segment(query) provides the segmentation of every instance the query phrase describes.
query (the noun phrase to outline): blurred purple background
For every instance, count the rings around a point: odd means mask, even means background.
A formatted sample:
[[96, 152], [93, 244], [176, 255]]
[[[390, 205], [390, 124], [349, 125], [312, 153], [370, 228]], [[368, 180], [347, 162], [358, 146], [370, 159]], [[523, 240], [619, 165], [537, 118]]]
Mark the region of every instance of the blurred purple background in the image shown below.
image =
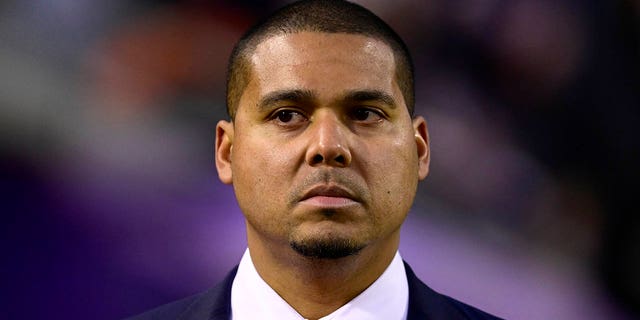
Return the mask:
[[[205, 289], [219, 281], [239, 259], [246, 245], [243, 220], [230, 187], [218, 182], [213, 162], [215, 121], [224, 117], [224, 68], [232, 45], [249, 25], [284, 2], [273, 0], [238, 1], [24, 0], [0, 2], [0, 162], [3, 220], [0, 319], [118, 319]], [[385, 19], [403, 36], [412, 50], [417, 70], [417, 113], [425, 115], [430, 126], [433, 159], [430, 177], [422, 183], [413, 209], [403, 229], [401, 253], [425, 282], [444, 293], [510, 319], [633, 319], [640, 314], [640, 220], [635, 203], [639, 176], [640, 36], [640, 1], [505, 0], [358, 0]]]

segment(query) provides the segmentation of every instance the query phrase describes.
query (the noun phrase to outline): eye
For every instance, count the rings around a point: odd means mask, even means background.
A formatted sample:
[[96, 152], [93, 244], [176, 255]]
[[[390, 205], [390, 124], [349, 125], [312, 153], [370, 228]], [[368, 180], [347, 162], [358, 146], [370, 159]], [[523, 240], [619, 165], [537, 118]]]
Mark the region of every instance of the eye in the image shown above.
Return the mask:
[[307, 118], [303, 114], [299, 112], [294, 110], [284, 109], [285, 110], [280, 110], [276, 112], [271, 116], [271, 120], [274, 121], [280, 125], [287, 125], [287, 126], [299, 124], [307, 121]]
[[352, 111], [351, 116], [353, 119], [359, 122], [376, 123], [381, 121], [385, 117], [378, 111], [374, 110], [370, 108], [357, 108]]

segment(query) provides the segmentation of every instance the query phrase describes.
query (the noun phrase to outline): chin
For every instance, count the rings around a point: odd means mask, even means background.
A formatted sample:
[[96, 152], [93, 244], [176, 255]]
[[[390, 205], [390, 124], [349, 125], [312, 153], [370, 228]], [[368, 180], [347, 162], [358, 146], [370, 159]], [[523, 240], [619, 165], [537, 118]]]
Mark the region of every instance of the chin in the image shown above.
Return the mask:
[[350, 238], [336, 237], [326, 237], [322, 238], [293, 239], [289, 242], [292, 249], [301, 255], [309, 258], [322, 259], [338, 259], [350, 256], [357, 255], [365, 246], [365, 244]]

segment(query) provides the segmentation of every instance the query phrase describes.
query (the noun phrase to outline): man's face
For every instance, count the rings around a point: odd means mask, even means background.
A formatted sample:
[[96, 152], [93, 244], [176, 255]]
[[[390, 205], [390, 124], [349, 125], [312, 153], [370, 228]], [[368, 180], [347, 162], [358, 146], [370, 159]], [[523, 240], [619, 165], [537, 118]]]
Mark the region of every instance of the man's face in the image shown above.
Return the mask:
[[401, 225], [412, 204], [418, 181], [427, 176], [429, 159], [426, 126], [423, 117], [411, 119], [400, 90], [394, 78], [395, 64], [392, 50], [383, 42], [360, 35], [302, 32], [268, 38], [259, 44], [250, 58], [252, 69], [250, 80], [241, 97], [233, 124], [222, 120], [217, 126], [216, 163], [221, 181], [233, 184], [238, 203], [246, 218], [250, 246], [253, 239], [270, 246], [292, 246], [300, 253], [311, 256], [327, 258], [352, 254], [365, 247], [387, 241], [398, 234]]

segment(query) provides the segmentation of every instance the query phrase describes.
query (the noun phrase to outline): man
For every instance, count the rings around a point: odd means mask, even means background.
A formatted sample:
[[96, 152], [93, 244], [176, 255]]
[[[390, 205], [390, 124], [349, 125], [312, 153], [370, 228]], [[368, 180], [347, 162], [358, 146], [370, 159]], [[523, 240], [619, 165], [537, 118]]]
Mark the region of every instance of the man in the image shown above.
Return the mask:
[[231, 121], [219, 121], [216, 133], [216, 165], [220, 180], [233, 186], [240, 207], [246, 219], [248, 248], [238, 267], [218, 286], [206, 292], [153, 310], [134, 319], [491, 319], [495, 317], [433, 291], [421, 282], [402, 260], [398, 252], [400, 228], [413, 202], [418, 182], [427, 176], [429, 168], [429, 142], [426, 122], [421, 116], [414, 116], [413, 72], [410, 56], [403, 42], [384, 22], [367, 10], [350, 2], [313, 0], [294, 3], [282, 9], [246, 34], [237, 45], [230, 59], [227, 94], [227, 106]]

